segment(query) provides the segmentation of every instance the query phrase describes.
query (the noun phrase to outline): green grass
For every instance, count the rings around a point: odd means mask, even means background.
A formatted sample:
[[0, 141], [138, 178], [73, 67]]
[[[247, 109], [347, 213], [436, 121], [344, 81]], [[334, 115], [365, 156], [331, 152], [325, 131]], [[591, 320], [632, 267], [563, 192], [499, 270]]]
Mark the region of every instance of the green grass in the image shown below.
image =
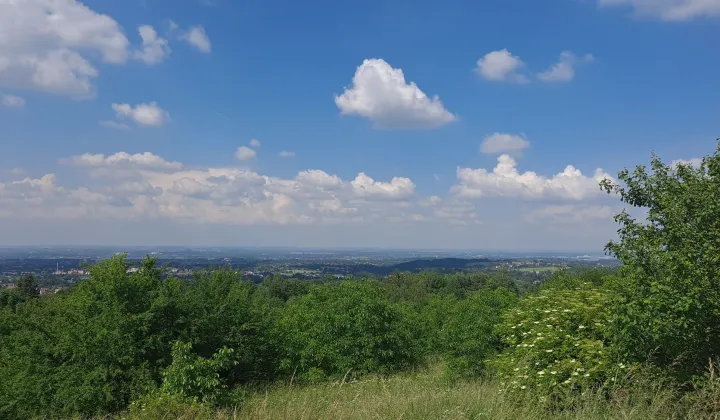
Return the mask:
[[719, 393], [715, 392], [699, 399], [677, 398], [677, 394], [657, 383], [650, 382], [629, 390], [617, 390], [606, 396], [606, 392], [589, 394], [574, 401], [575, 409], [559, 412], [548, 412], [531, 396], [516, 400], [504, 397], [496, 381], [449, 381], [439, 365], [425, 372], [397, 375], [387, 379], [375, 377], [352, 383], [337, 383], [308, 386], [279, 386], [251, 396], [240, 408], [212, 410], [199, 407], [188, 407], [184, 410], [169, 412], [150, 411], [127, 416], [128, 419], [201, 419], [205, 418], [228, 419], [344, 419], [348, 420], [361, 419], [558, 419], [673, 419], [677, 418], [702, 419], [720, 418]]

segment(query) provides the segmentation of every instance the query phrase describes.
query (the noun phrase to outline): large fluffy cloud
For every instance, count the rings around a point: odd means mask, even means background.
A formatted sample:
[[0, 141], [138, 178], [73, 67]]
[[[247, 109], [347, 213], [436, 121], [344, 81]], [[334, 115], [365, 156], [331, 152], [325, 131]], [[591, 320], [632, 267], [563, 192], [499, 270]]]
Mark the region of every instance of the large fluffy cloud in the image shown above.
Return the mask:
[[[145, 25], [138, 27], [141, 45], [132, 49], [123, 29], [112, 17], [95, 11], [78, 0], [0, 0], [0, 86], [7, 86], [16, 89], [26, 89], [67, 96], [79, 99], [89, 98], [95, 95], [95, 79], [99, 76], [98, 63], [123, 64], [131, 57], [152, 65], [162, 62], [170, 53], [168, 41], [158, 35], [153, 26]], [[211, 52], [211, 43], [202, 26], [194, 26], [186, 31], [181, 31], [178, 37], [205, 54]]]
[[346, 88], [343, 94], [335, 97], [335, 103], [344, 115], [357, 115], [370, 119], [378, 128], [428, 128], [441, 126], [456, 120], [456, 116], [449, 112], [437, 96], [430, 98], [413, 82], [406, 82], [403, 71], [392, 67], [382, 59], [366, 59], [357, 69], [353, 78], [351, 86]]
[[457, 168], [457, 175], [458, 183], [453, 187], [452, 191], [461, 197], [476, 198], [487, 196], [516, 197], [536, 199], [541, 198], [554, 198], [580, 200], [595, 196], [600, 194], [599, 181], [611, 177], [601, 169], [597, 169], [592, 176], [586, 176], [570, 164], [563, 171], [550, 177], [546, 177], [530, 171], [522, 173], [518, 172], [516, 160], [507, 155], [500, 155], [497, 166], [490, 172], [485, 169]]
[[353, 192], [360, 197], [392, 199], [405, 199], [411, 197], [415, 191], [415, 184], [409, 178], [399, 177], [395, 177], [389, 182], [378, 182], [368, 176], [364, 173], [360, 173], [351, 183]]
[[668, 21], [681, 21], [704, 17], [720, 17], [720, 1], [716, 0], [598, 0], [599, 6], [629, 6], [633, 8], [636, 14], [640, 15], [653, 17]]
[[0, 85], [79, 97], [85, 97], [93, 95], [92, 81], [99, 72], [87, 57], [96, 56], [106, 63], [122, 63], [127, 59], [129, 43], [119, 24], [109, 16], [97, 13], [76, 0], [17, 0], [0, 2]]

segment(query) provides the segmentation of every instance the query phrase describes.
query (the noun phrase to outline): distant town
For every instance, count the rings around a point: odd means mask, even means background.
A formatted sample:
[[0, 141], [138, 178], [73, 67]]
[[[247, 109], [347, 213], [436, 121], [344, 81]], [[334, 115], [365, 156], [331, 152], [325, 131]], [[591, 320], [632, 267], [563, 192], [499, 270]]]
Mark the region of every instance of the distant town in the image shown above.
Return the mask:
[[[387, 276], [395, 272], [408, 272], [431, 271], [449, 272], [496, 271], [503, 269], [513, 274], [516, 278], [530, 282], [540, 280], [560, 269], [576, 267], [611, 267], [617, 265], [617, 260], [601, 255], [537, 254], [529, 255], [456, 251], [378, 250], [307, 250], [285, 249], [131, 247], [124, 249], [110, 247], [62, 248], [5, 247], [0, 249], [0, 288], [14, 288], [16, 279], [25, 273], [33, 273], [41, 286], [41, 294], [56, 293], [70, 287], [88, 276], [88, 266], [119, 253], [125, 253], [129, 261], [138, 262], [147, 256], [157, 258], [159, 263], [166, 267], [167, 274], [179, 278], [191, 278], [197, 270], [219, 267], [229, 267], [241, 273], [247, 278], [257, 282], [268, 276], [314, 280], [326, 278], [340, 279], [353, 276], [378, 277]], [[138, 270], [134, 266], [130, 271]]]

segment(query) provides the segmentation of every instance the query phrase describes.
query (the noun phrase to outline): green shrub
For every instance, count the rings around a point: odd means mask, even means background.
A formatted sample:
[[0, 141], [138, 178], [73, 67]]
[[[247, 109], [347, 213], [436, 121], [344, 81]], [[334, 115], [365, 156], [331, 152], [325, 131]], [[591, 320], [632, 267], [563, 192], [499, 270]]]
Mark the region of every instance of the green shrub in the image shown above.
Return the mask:
[[238, 362], [233, 359], [233, 349], [227, 348], [222, 348], [210, 358], [203, 358], [193, 352], [191, 343], [178, 341], [173, 344], [172, 355], [172, 364], [163, 371], [163, 381], [160, 389], [162, 393], [169, 395], [179, 395], [188, 401], [213, 404], [224, 397], [228, 386], [221, 380], [220, 372], [227, 370]]
[[404, 315], [402, 310], [389, 302], [382, 288], [376, 283], [367, 281], [357, 282], [346, 281], [333, 284], [312, 287], [308, 294], [290, 300], [283, 312], [276, 329], [278, 345], [285, 353], [281, 367], [288, 376], [294, 374], [297, 379], [310, 379], [317, 380], [327, 377], [342, 377], [350, 372], [354, 375], [372, 372], [384, 374], [412, 367], [419, 362], [421, 351], [419, 344], [413, 338], [412, 324]]
[[186, 326], [180, 338], [193, 343], [193, 350], [200, 356], [210, 359], [220, 348], [227, 347], [235, 350], [234, 358], [238, 363], [227, 372], [227, 379], [230, 386], [261, 380], [268, 380], [273, 378], [279, 362], [278, 352], [272, 344], [269, 335], [270, 327], [274, 321], [274, 313], [268, 306], [265, 296], [258, 293], [252, 282], [243, 279], [240, 273], [227, 269], [198, 272], [183, 295], [183, 306], [187, 311]]
[[0, 310], [6, 308], [10, 310], [15, 310], [17, 305], [27, 300], [27, 296], [22, 293], [18, 290], [10, 289], [0, 289]]
[[587, 285], [583, 288], [563, 289], [546, 289], [522, 299], [517, 306], [507, 312], [497, 329], [505, 350], [490, 362], [509, 392], [536, 392], [540, 395], [551, 397], [560, 397], [579, 390], [585, 390], [614, 379], [618, 375], [623, 375], [629, 366], [611, 363], [608, 335], [609, 317], [606, 292]]
[[704, 371], [708, 360], [720, 358], [720, 284], [717, 277], [720, 272], [720, 145], [712, 156], [705, 157], [698, 168], [685, 164], [669, 166], [653, 155], [650, 171], [640, 165], [632, 172], [623, 169], [618, 177], [625, 186], [608, 182], [602, 183], [607, 192], [618, 194], [627, 205], [647, 210], [645, 220], [637, 220], [624, 210], [614, 218], [620, 225], [619, 240], [608, 243], [607, 250], [624, 264], [619, 270], [620, 278], [611, 285], [615, 293], [610, 303], [613, 316], [613, 334], [618, 350], [623, 357], [639, 362], [649, 361], [657, 365], [670, 368], [680, 379], [685, 380]]
[[447, 324], [451, 316], [455, 315], [455, 308], [458, 303], [458, 299], [451, 295], [440, 296], [432, 294], [427, 296], [424, 302], [418, 311], [419, 320], [418, 327], [423, 336], [423, 340], [426, 354], [431, 355], [444, 355], [447, 344], [446, 342], [447, 338], [444, 332]]
[[171, 305], [171, 301], [160, 297], [168, 295], [165, 290], [174, 287], [172, 281], [163, 281], [154, 260], [145, 260], [136, 273], [128, 274], [129, 265], [121, 255], [93, 266], [90, 278], [76, 286], [71, 293], [30, 300], [17, 306], [12, 327], [3, 332], [0, 341], [0, 418], [29, 418], [39, 416], [71, 417], [76, 415], [89, 416], [122, 410], [130, 402], [154, 387], [159, 376], [159, 370], [169, 359], [169, 340], [175, 333], [173, 324], [161, 315]]
[[453, 374], [465, 376], [472, 376], [480, 374], [484, 367], [486, 359], [499, 348], [499, 343], [494, 331], [502, 312], [516, 301], [516, 295], [504, 288], [500, 287], [495, 289], [483, 289], [458, 302], [450, 308], [450, 312], [446, 316], [445, 324], [440, 332], [441, 342], [448, 360], [448, 366]]

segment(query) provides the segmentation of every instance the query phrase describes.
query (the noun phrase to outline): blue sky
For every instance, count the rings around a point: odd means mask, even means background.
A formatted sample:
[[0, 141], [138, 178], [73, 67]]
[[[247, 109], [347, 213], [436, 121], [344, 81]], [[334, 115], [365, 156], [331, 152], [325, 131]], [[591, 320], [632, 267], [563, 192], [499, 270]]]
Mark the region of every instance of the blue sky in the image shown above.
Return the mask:
[[648, 162], [652, 150], [668, 161], [697, 158], [712, 152], [719, 132], [720, 0], [678, 0], [430, 1], [299, 2], [277, 1], [128, 0], [123, 2], [56, 0], [0, 2], [0, 244], [168, 244], [345, 246], [502, 249], [600, 250], [616, 229], [610, 216], [621, 208], [617, 199], [600, 195], [596, 181], [627, 166]]

